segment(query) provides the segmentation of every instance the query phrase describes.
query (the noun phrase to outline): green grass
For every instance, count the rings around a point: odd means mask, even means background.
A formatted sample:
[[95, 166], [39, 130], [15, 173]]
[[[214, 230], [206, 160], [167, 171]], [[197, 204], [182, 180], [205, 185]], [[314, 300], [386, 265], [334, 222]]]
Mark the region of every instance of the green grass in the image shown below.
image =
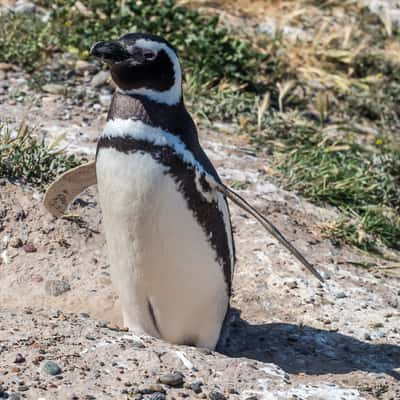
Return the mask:
[[333, 235], [366, 250], [378, 250], [382, 244], [400, 251], [400, 151], [391, 143], [384, 144], [380, 138], [371, 143], [362, 145], [357, 142], [355, 133], [348, 130], [347, 126], [325, 127], [305, 119], [296, 113], [288, 114], [273, 113], [270, 117], [267, 129], [263, 135], [255, 138], [259, 143], [271, 145], [275, 157], [275, 161], [285, 187], [298, 192], [307, 198], [319, 204], [330, 204], [342, 211], [342, 218], [330, 227]]
[[276, 71], [275, 62], [267, 52], [256, 51], [251, 42], [228, 34], [226, 30], [218, 27], [218, 18], [206, 16], [184, 7], [180, 7], [172, 0], [148, 0], [144, 2], [126, 1], [125, 8], [121, 9], [120, 2], [108, 0], [91, 0], [84, 3], [86, 8], [85, 15], [74, 6], [76, 2], [72, 0], [41, 1], [37, 2], [51, 10], [49, 19], [45, 24], [35, 15], [26, 16], [5, 14], [0, 19], [0, 49], [1, 61], [11, 62], [32, 69], [38, 67], [48, 55], [58, 51], [67, 51], [74, 52], [86, 58], [89, 50], [96, 41], [117, 38], [123, 33], [141, 31], [165, 36], [178, 49], [188, 76], [200, 84], [218, 83], [223, 79], [241, 84], [248, 89], [257, 90], [269, 82], [266, 78]]
[[42, 140], [37, 139], [33, 134], [33, 130], [23, 123], [14, 136], [11, 131], [6, 125], [0, 125], [0, 177], [6, 177], [12, 180], [19, 180], [23, 182], [37, 187], [42, 191], [61, 174], [67, 170], [80, 164], [80, 161], [73, 155], [68, 156], [61, 151], [54, 151], [57, 141], [49, 145]]

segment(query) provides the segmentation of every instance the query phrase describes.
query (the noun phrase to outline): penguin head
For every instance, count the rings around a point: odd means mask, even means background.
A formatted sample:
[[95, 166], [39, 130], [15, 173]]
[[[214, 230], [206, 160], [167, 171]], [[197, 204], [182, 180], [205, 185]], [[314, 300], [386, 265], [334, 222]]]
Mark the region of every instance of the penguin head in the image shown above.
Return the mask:
[[182, 98], [182, 73], [178, 57], [175, 49], [164, 39], [155, 35], [135, 33], [129, 33], [117, 40], [105, 42], [98, 42], [92, 48], [90, 53], [109, 65], [112, 77], [118, 87], [118, 91], [129, 94], [136, 94], [143, 95], [157, 102], [171, 105], [179, 103]]

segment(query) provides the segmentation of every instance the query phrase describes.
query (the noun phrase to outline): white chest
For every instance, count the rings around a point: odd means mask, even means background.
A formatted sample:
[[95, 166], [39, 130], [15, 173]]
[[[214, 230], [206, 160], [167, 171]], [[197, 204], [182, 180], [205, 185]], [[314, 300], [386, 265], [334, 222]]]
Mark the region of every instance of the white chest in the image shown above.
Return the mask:
[[[193, 342], [210, 347], [215, 345], [228, 303], [227, 291], [222, 268], [217, 259], [217, 255], [205, 233], [189, 208], [174, 179], [166, 173], [167, 168], [155, 160], [148, 153], [138, 152], [126, 154], [111, 148], [104, 148], [99, 151], [96, 167], [100, 202], [103, 214], [104, 224], [114, 284], [120, 295], [125, 321], [128, 326], [157, 336], [157, 332], [166, 340], [177, 343]], [[149, 316], [149, 301], [158, 325], [155, 330]], [[199, 315], [206, 319], [199, 321]]]

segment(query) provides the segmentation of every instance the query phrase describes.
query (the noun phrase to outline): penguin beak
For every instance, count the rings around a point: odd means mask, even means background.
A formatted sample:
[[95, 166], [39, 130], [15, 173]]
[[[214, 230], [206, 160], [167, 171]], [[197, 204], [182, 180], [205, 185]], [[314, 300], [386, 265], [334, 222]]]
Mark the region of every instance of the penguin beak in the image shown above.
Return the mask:
[[127, 60], [130, 56], [129, 52], [128, 52], [123, 44], [119, 41], [111, 41], [107, 42], [101, 41], [94, 44], [90, 51], [90, 55], [94, 56], [94, 57], [98, 58], [104, 62], [109, 64], [113, 64]]

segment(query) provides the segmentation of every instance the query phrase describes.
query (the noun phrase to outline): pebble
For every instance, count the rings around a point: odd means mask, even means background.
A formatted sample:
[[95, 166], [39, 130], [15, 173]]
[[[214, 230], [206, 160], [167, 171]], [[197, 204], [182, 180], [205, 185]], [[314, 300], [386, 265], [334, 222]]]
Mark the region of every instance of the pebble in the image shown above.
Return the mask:
[[0, 63], [0, 70], [2, 71], [6, 71], [6, 72], [14, 69], [14, 65], [13, 64], [5, 63]]
[[138, 388], [137, 392], [140, 394], [144, 394], [144, 395], [148, 394], [159, 393], [165, 393], [165, 390], [161, 385], [157, 384], [151, 384], [149, 385], [143, 385]]
[[0, 81], [2, 81], [6, 79], [6, 72], [4, 70], [0, 70]]
[[164, 400], [166, 399], [166, 395], [163, 393], [155, 393], [153, 394], [147, 399], [152, 400]]
[[110, 94], [103, 94], [99, 96], [99, 100], [101, 105], [108, 107], [110, 106], [112, 98], [112, 95]]
[[11, 238], [11, 239], [9, 243], [10, 246], [14, 248], [19, 248], [23, 246], [23, 242], [20, 238], [16, 237], [15, 237]]
[[35, 4], [28, 2], [22, 1], [18, 1], [14, 7], [13, 6], [13, 10], [15, 13], [26, 14], [32, 14], [36, 12], [36, 8]]
[[[19, 393], [15, 392], [13, 393], [12, 393], [8, 396], [8, 400], [21, 400], [21, 397]], [[7, 398], [6, 396], [5, 398]]]
[[226, 396], [221, 393], [217, 391], [213, 390], [208, 395], [208, 399], [213, 400], [226, 400]]
[[110, 76], [108, 71], [103, 71], [103, 70], [94, 75], [91, 81], [91, 86], [95, 87], [99, 87], [105, 85], [108, 80]]
[[78, 74], [83, 75], [85, 72], [92, 73], [96, 72], [97, 68], [95, 65], [86, 61], [80, 60], [78, 60], [75, 65], [75, 70], [77, 73]]
[[198, 394], [202, 392], [202, 388], [200, 387], [204, 384], [201, 382], [195, 382], [190, 385], [191, 390], [195, 393]]
[[61, 369], [58, 365], [58, 364], [52, 361], [46, 360], [48, 361], [44, 361], [41, 366], [41, 371], [46, 374], [54, 376], [57, 375], [61, 374]]
[[33, 253], [37, 251], [36, 247], [32, 244], [34, 243], [29, 242], [27, 243], [23, 246], [24, 251], [27, 253]]
[[46, 294], [56, 297], [61, 295], [71, 289], [69, 283], [64, 280], [48, 280], [45, 284], [45, 290]]
[[175, 373], [161, 375], [159, 378], [160, 382], [163, 384], [176, 387], [179, 386], [183, 385], [184, 381], [184, 375], [180, 372], [173, 372]]
[[22, 354], [19, 353], [16, 355], [16, 359], [15, 357], [14, 363], [20, 364], [18, 363], [24, 363], [26, 360]]
[[338, 299], [342, 299], [347, 297], [347, 294], [344, 292], [339, 292], [334, 296]]
[[365, 339], [363, 340], [368, 340], [368, 341], [372, 340], [372, 339], [369, 333], [364, 333], [363, 338]]
[[58, 84], [49, 83], [42, 86], [42, 90], [47, 93], [54, 94], [63, 94], [65, 91], [65, 86]]

